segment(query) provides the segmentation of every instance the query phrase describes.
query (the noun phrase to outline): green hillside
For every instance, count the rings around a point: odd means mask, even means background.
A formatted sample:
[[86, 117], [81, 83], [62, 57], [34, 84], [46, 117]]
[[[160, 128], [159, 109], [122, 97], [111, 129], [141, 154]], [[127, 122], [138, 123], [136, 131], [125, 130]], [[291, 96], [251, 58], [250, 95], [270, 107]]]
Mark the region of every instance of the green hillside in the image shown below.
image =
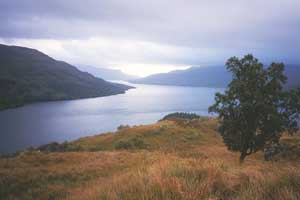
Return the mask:
[[80, 71], [70, 64], [56, 60], [36, 50], [22, 47], [12, 46], [0, 45], [0, 109], [18, 106], [28, 103], [42, 101], [65, 100], [82, 98], [99, 97], [123, 93], [132, 87], [120, 84], [111, 83], [99, 78], [94, 77], [88, 73]]

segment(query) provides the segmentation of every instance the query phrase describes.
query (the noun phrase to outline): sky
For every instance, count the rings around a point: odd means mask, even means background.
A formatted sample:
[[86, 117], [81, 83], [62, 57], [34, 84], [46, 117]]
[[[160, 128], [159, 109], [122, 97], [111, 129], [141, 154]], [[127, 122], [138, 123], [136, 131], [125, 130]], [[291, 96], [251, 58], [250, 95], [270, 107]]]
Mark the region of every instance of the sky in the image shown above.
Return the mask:
[[230, 56], [241, 56], [251, 53], [263, 62], [283, 62], [291, 64], [300, 63], [300, 0], [203, 0], [66, 0], [0, 0], [0, 43], [35, 48], [59, 60], [63, 60], [72, 64], [119, 69], [127, 73], [142, 76], [195, 66], [223, 65]]

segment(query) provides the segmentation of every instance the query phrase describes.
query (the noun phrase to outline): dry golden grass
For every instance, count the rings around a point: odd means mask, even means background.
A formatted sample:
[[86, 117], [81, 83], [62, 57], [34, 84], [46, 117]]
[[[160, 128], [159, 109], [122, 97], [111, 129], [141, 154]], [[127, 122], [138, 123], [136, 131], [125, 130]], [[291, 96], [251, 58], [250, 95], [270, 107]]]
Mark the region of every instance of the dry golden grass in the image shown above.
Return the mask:
[[[300, 199], [300, 161], [278, 157], [275, 162], [264, 162], [262, 152], [246, 158], [245, 164], [239, 165], [238, 154], [230, 152], [226, 149], [216, 131], [218, 123], [213, 119], [199, 120], [191, 120], [165, 121], [150, 125], [122, 129], [116, 133], [111, 133], [85, 138], [75, 141], [69, 144], [80, 146], [85, 152], [61, 153], [51, 153], [47, 154], [36, 152], [29, 152], [21, 154], [16, 158], [0, 158], [0, 199], [53, 199], [88, 200], [92, 199], [133, 200], [141, 200], [188, 199], [192, 200], [205, 199], [237, 199], [241, 200], [272, 199]], [[121, 141], [130, 141], [131, 137], [144, 141], [142, 146], [132, 146], [128, 149], [116, 149], [116, 145]], [[289, 137], [284, 137], [285, 142], [292, 140], [294, 145], [299, 143]], [[96, 149], [104, 151], [94, 152], [88, 152]]]

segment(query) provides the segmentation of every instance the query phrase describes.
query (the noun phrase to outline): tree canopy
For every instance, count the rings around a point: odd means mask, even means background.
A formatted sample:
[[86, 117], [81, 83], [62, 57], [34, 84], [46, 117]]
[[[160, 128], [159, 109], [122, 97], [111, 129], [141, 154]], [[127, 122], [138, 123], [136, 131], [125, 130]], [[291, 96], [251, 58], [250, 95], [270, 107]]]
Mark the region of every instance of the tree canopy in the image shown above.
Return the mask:
[[251, 55], [247, 55], [241, 59], [234, 57], [230, 58], [226, 63], [227, 68], [232, 74], [232, 80], [224, 94], [217, 93], [215, 97], [215, 104], [210, 107], [208, 111], [217, 113], [220, 120], [220, 125], [219, 130], [225, 144], [229, 150], [240, 152], [240, 161], [242, 162], [246, 156], [263, 149], [267, 145], [274, 143], [278, 143], [282, 133], [286, 131], [291, 134], [297, 132], [299, 128], [298, 122], [300, 107], [300, 89], [288, 90], [284, 90], [283, 87], [287, 80], [284, 74], [284, 63], [273, 63], [268, 67], [265, 68], [258, 60]]

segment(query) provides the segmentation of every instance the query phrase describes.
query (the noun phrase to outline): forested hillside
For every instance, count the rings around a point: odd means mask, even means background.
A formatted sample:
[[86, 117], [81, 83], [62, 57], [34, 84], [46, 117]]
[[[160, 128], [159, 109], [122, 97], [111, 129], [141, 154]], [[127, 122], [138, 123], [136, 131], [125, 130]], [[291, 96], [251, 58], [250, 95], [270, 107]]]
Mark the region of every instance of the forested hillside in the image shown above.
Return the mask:
[[58, 61], [36, 50], [22, 47], [12, 46], [0, 45], [0, 109], [17, 106], [32, 102], [43, 101], [62, 100], [84, 98], [105, 96], [123, 93], [131, 87], [129, 86], [108, 82], [102, 79], [94, 77], [88, 73], [80, 71], [73, 66], [65, 62]]

